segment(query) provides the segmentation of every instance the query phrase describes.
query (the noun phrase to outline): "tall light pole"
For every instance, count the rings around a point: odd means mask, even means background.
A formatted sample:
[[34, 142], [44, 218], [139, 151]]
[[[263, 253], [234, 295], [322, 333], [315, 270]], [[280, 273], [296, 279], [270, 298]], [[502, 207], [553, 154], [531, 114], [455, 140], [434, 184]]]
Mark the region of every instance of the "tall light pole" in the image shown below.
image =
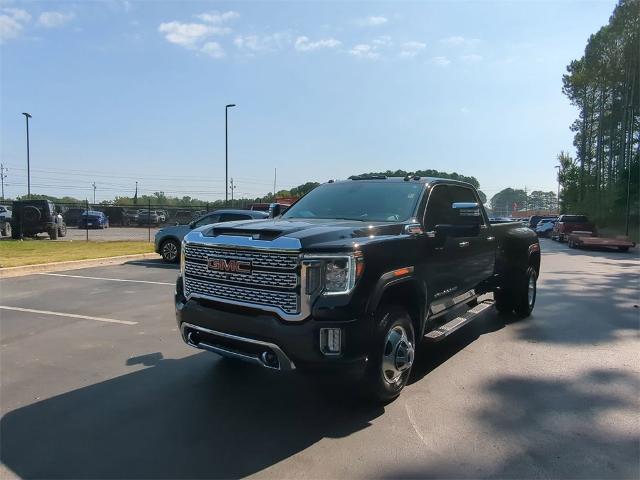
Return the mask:
[[26, 129], [27, 151], [27, 175], [28, 187], [27, 198], [30, 198], [30, 156], [29, 133], [29, 120], [33, 116], [26, 112], [21, 113], [25, 116], [26, 122]]
[[228, 109], [237, 106], [234, 104], [226, 104], [225, 107], [225, 205], [229, 204], [228, 203], [228, 191], [229, 187], [228, 174]]
[[560, 213], [560, 197], [559, 199], [560, 191], [560, 175], [561, 167], [562, 166], [558, 165], [554, 167], [554, 168], [558, 169], [557, 180], [557, 210], [558, 216]]
[[92, 183], [93, 191], [93, 203], [95, 206], [96, 200], [96, 189], [97, 187], [95, 182]]

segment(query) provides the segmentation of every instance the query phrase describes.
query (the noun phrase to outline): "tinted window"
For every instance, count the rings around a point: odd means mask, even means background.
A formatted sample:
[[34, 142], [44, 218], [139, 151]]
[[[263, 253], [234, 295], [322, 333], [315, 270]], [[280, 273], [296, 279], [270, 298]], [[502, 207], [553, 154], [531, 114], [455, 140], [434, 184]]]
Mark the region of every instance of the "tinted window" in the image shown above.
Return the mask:
[[208, 215], [194, 222], [194, 227], [198, 227], [211, 224], [216, 223], [219, 221], [219, 215], [217, 214], [211, 214], [213, 215]]
[[358, 180], [324, 185], [315, 189], [302, 198], [285, 212], [281, 218], [313, 218], [370, 221], [387, 221], [394, 222], [408, 220], [414, 212], [424, 186], [415, 182]]
[[244, 214], [230, 213], [223, 213], [220, 218], [220, 222], [225, 222], [250, 219], [253, 218], [248, 215]]
[[451, 202], [447, 186], [442, 185], [440, 186], [435, 186], [432, 191], [429, 198], [427, 208], [425, 220], [425, 225], [427, 230], [433, 230], [436, 225], [447, 224], [451, 224], [453, 220], [451, 205]]

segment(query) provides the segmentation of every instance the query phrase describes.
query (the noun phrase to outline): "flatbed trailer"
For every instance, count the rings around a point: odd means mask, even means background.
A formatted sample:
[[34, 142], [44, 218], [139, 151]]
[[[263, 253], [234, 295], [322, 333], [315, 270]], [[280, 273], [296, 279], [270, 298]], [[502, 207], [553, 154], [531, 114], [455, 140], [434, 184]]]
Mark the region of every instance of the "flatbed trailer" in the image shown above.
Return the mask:
[[635, 243], [625, 236], [620, 236], [610, 237], [598, 236], [590, 231], [575, 231], [568, 235], [568, 246], [571, 248], [614, 248], [623, 251], [627, 251], [631, 248], [635, 247]]

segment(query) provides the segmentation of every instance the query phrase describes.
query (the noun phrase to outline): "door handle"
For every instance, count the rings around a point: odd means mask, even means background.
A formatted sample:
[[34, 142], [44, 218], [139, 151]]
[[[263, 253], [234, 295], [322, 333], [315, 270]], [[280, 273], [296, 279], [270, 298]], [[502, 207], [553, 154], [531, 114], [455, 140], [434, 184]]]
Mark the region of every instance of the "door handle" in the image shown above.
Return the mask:
[[458, 243], [459, 247], [464, 248], [469, 246], [470, 244], [471, 243], [467, 241], [463, 241]]

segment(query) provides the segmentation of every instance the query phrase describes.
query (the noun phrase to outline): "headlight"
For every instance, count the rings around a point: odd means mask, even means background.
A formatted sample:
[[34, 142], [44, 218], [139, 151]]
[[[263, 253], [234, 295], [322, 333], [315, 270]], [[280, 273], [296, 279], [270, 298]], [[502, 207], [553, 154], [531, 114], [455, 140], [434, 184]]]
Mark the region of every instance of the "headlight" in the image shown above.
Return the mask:
[[[350, 293], [354, 288], [364, 269], [364, 262], [361, 254], [358, 252], [353, 254], [335, 255], [311, 255], [305, 256], [305, 260], [320, 261], [320, 266], [322, 274], [323, 286], [323, 295], [338, 295]], [[314, 287], [308, 287], [308, 291], [315, 291]]]

